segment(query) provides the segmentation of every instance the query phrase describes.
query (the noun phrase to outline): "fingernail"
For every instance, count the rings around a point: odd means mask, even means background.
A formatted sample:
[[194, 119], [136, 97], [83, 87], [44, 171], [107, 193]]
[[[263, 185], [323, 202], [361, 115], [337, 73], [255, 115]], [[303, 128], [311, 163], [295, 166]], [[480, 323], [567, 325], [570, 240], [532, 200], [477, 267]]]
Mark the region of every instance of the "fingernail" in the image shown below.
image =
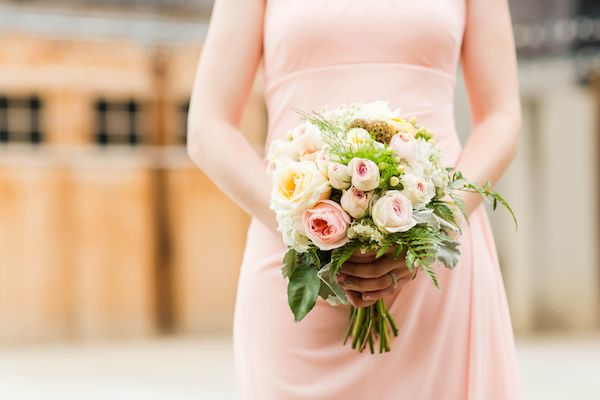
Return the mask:
[[368, 301], [372, 300], [372, 297], [369, 295], [363, 295], [363, 299], [364, 301]]

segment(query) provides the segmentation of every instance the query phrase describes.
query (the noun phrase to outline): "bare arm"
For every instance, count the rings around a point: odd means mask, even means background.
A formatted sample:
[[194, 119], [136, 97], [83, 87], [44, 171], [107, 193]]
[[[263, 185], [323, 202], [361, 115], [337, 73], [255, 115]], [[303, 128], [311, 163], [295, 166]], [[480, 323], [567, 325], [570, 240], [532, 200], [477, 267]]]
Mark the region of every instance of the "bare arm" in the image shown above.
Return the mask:
[[[457, 164], [457, 169], [463, 172], [466, 178], [482, 185], [487, 181], [496, 182], [508, 166], [515, 154], [521, 123], [521, 116], [517, 77], [515, 49], [507, 0], [467, 0], [467, 20], [462, 52], [462, 64], [471, 107], [473, 122], [473, 129]], [[472, 194], [464, 194], [465, 205], [468, 213], [474, 210], [481, 202], [480, 196]]]
[[198, 67], [190, 105], [188, 124], [188, 152], [191, 158], [221, 190], [250, 214], [270, 228], [276, 229], [274, 214], [269, 208], [271, 184], [266, 170], [266, 166], [240, 131], [239, 125], [262, 55], [262, 36], [264, 9], [264, 0], [218, 0], [215, 4], [209, 30]]

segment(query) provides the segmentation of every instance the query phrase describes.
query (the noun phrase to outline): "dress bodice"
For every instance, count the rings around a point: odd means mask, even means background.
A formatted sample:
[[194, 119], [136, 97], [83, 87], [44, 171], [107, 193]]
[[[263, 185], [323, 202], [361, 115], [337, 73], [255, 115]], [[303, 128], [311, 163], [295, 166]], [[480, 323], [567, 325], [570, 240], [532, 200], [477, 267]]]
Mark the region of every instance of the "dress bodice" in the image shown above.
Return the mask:
[[264, 28], [264, 64], [266, 83], [266, 98], [269, 117], [269, 140], [282, 136], [299, 122], [293, 108], [314, 111], [349, 103], [388, 100], [393, 108], [401, 108], [406, 115], [418, 117], [421, 123], [429, 125], [442, 142], [447, 142], [449, 152], [458, 152], [452, 108], [456, 70], [461, 46], [465, 19], [465, 0], [327, 0], [268, 0]]

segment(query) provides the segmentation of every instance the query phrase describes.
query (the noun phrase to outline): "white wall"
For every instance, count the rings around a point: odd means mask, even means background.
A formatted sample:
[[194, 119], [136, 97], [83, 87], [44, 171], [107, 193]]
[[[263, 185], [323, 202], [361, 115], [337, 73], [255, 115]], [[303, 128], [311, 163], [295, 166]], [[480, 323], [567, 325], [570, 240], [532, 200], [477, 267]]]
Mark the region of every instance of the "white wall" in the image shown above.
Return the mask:
[[[491, 215], [515, 330], [520, 333], [543, 329], [586, 331], [598, 328], [600, 282], [597, 249], [598, 238], [597, 189], [598, 174], [596, 113], [597, 105], [592, 88], [577, 83], [569, 60], [525, 62], [519, 65], [524, 122], [518, 155], [497, 187], [514, 207], [519, 219], [519, 228], [516, 232], [510, 218], [502, 211]], [[461, 79], [457, 86], [456, 105], [457, 127], [463, 140], [467, 137], [470, 128], [467, 98]]]

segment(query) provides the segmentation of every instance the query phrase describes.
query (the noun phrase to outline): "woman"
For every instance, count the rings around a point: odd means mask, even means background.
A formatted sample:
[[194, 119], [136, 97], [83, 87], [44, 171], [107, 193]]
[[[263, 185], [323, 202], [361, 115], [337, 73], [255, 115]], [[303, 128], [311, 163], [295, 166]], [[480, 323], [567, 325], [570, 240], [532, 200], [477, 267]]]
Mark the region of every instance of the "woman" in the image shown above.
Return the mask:
[[[347, 306], [332, 307], [319, 299], [314, 310], [300, 323], [294, 323], [286, 298], [286, 284], [280, 273], [280, 262], [285, 249], [269, 208], [270, 182], [263, 163], [237, 129], [259, 63], [264, 56], [269, 124], [267, 143], [286, 134], [299, 120], [292, 107], [308, 111], [350, 103], [386, 100], [434, 131], [437, 143], [446, 151], [446, 164], [455, 166], [475, 182], [497, 181], [514, 155], [520, 124], [520, 117], [514, 48], [507, 0], [246, 0], [218, 0], [215, 6], [193, 93], [189, 124], [189, 155], [222, 190], [253, 216], [239, 281], [234, 328], [235, 361], [239, 398], [264, 400], [329, 399], [519, 399], [513, 335], [504, 290], [488, 220], [478, 195], [464, 195], [470, 223], [463, 231], [460, 263], [454, 271], [438, 269], [442, 290], [438, 292], [423, 273], [410, 281], [405, 266], [388, 258], [378, 261], [356, 257], [344, 266], [342, 280], [354, 306], [367, 305], [383, 297], [399, 325], [400, 333], [392, 342], [392, 352], [381, 355], [360, 354], [340, 342], [349, 317]], [[473, 114], [473, 130], [464, 148], [460, 147], [453, 120], [453, 97], [457, 62], [461, 61]], [[394, 285], [392, 274], [401, 280]]]

